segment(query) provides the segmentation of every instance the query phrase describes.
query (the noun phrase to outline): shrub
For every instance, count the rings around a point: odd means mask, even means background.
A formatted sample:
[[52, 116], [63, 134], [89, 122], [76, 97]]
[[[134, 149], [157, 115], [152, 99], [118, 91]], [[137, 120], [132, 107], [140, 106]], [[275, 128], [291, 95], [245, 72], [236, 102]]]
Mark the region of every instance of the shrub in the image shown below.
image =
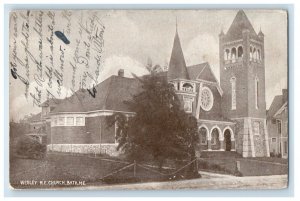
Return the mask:
[[20, 157], [35, 159], [40, 159], [44, 157], [46, 152], [46, 145], [42, 144], [36, 140], [28, 136], [21, 136], [17, 141], [15, 145], [16, 154]]

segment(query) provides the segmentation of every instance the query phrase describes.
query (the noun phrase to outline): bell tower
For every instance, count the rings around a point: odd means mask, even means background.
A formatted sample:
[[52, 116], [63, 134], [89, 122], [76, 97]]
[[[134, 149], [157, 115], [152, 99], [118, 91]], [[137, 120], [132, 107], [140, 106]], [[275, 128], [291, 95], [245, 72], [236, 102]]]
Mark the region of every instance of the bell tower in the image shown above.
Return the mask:
[[266, 125], [266, 112], [265, 89], [265, 74], [264, 35], [261, 31], [257, 34], [243, 10], [239, 10], [226, 34], [221, 31], [219, 35], [219, 49], [220, 71], [220, 84], [224, 92], [222, 98], [222, 114], [226, 117], [236, 121], [236, 126], [237, 152], [241, 153], [244, 157], [269, 156], [268, 135]]

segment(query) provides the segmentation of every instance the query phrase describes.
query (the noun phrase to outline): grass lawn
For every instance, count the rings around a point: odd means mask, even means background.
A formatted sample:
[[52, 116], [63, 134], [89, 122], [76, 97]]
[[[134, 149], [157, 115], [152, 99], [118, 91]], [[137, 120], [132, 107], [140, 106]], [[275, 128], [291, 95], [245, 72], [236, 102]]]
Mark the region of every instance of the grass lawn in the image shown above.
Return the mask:
[[[157, 173], [158, 169], [150, 165], [142, 167], [138, 165], [135, 168], [135, 173], [133, 165], [109, 177], [109, 174], [131, 164], [116, 158], [92, 158], [86, 155], [79, 155], [53, 154], [50, 153], [42, 160], [23, 159], [15, 157], [12, 157], [10, 161], [10, 183], [13, 188], [56, 188], [62, 186], [66, 187], [65, 184], [55, 185], [42, 185], [39, 183], [23, 185], [19, 182], [24, 181], [84, 181], [86, 185], [99, 185], [121, 183], [159, 181], [170, 180], [170, 173], [174, 172], [175, 168], [164, 169], [163, 174]], [[240, 161], [241, 172], [243, 176], [281, 175], [288, 173], [288, 168], [287, 161], [270, 158], [222, 158], [200, 158], [198, 165], [199, 169], [213, 172], [229, 174], [234, 174], [236, 166], [236, 161]], [[177, 176], [185, 175], [188, 170], [184, 168]], [[66, 186], [69, 187], [76, 186], [74, 183]], [[172, 163], [164, 165], [172, 167]], [[188, 160], [183, 163], [187, 164]]]
[[288, 167], [286, 159], [283, 160], [278, 158], [228, 158], [224, 159], [220, 158], [204, 158], [200, 159], [199, 168], [203, 170], [222, 173], [234, 174], [236, 166], [236, 161], [240, 161], [240, 171], [243, 176], [254, 176], [275, 175], [279, 175], [288, 174]]
[[[107, 157], [105, 158], [93, 158], [87, 155], [71, 155], [55, 153], [56, 154], [50, 153], [42, 160], [23, 159], [15, 157], [12, 158], [10, 162], [10, 182], [12, 187], [19, 188], [51, 188], [55, 187], [66, 186], [65, 184], [57, 185], [41, 185], [39, 181], [85, 181], [85, 185], [97, 185], [121, 183], [139, 182], [158, 181], [164, 181], [170, 179], [168, 173], [174, 172], [174, 169], [165, 169], [162, 174], [158, 173], [158, 169], [154, 167], [136, 165], [134, 175], [134, 167], [131, 166], [119, 172], [117, 171], [131, 164], [116, 158]], [[21, 181], [38, 181], [38, 184], [33, 184], [27, 185], [21, 184]], [[110, 175], [113, 171], [118, 173]], [[67, 187], [76, 186], [74, 185], [67, 185]]]
[[[86, 156], [77, 156], [54, 154], [48, 154], [45, 159], [41, 160], [24, 159], [16, 158], [11, 159], [10, 164], [10, 182], [12, 187], [21, 188], [29, 188], [33, 186], [29, 185], [21, 185], [19, 181], [33, 181], [31, 180], [40, 181], [85, 181], [86, 183], [99, 181], [99, 179], [110, 173], [123, 167], [127, 165], [123, 163], [114, 162], [106, 160], [93, 159]], [[48, 186], [35, 185], [34, 188], [49, 188], [54, 187], [47, 185]], [[60, 185], [54, 186], [57, 187]]]

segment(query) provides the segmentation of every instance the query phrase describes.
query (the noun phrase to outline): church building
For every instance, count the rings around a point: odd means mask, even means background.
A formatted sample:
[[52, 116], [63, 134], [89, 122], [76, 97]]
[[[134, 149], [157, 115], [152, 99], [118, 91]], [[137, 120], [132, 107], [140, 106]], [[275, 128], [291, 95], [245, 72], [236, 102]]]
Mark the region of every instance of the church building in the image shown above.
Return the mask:
[[[244, 157], [258, 157], [269, 156], [269, 140], [266, 122], [265, 75], [264, 35], [261, 31], [257, 34], [243, 10], [239, 10], [226, 34], [221, 31], [219, 39], [220, 83], [215, 76], [209, 64], [205, 63], [190, 66], [186, 66], [184, 55], [181, 45], [179, 34], [176, 29], [169, 65], [168, 71], [163, 73], [167, 80], [173, 85], [185, 111], [195, 116], [198, 122], [200, 139], [198, 148], [203, 152], [217, 151], [236, 152]], [[95, 87], [98, 93], [94, 99], [86, 90], [80, 89], [70, 97], [60, 101], [55, 106], [42, 104], [42, 120], [46, 123], [48, 149], [53, 151], [92, 153], [107, 153], [111, 155], [117, 155], [116, 149], [117, 143], [115, 137], [116, 128], [108, 128], [105, 121], [106, 117], [116, 112], [121, 112], [128, 116], [134, 115], [123, 102], [130, 99], [132, 95], [137, 93], [142, 89], [137, 79], [124, 77], [124, 73], [121, 69], [116, 76], [112, 76], [102, 82]]]

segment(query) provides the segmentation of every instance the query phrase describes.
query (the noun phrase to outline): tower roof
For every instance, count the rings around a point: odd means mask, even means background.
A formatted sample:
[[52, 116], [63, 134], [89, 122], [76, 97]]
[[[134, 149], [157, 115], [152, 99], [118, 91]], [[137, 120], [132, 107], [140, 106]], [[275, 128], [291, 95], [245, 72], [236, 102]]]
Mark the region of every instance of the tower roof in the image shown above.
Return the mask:
[[242, 38], [242, 34], [244, 30], [248, 30], [251, 36], [252, 35], [253, 37], [257, 37], [257, 35], [253, 27], [248, 18], [243, 10], [239, 10], [234, 19], [231, 25], [226, 34], [226, 39], [231, 40], [238, 39]]
[[189, 75], [188, 74], [184, 57], [180, 42], [179, 35], [178, 37], [177, 26], [176, 28], [176, 32], [174, 40], [173, 47], [169, 64], [168, 75], [167, 73], [168, 80], [170, 80], [178, 78], [185, 79], [189, 79]]

